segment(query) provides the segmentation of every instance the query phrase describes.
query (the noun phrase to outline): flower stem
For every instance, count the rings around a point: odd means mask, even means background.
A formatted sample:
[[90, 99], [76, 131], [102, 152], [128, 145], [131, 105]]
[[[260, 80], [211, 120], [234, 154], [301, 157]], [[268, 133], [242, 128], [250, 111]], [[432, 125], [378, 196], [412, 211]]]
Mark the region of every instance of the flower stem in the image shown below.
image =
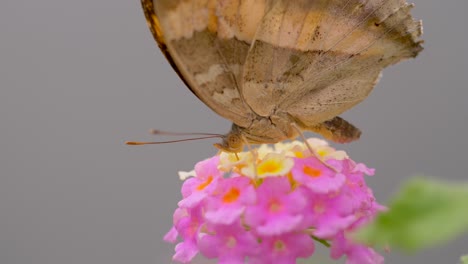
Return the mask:
[[313, 239], [318, 242], [327, 247], [328, 249], [329, 247], [330, 249], [331, 245], [327, 240], [321, 239], [312, 235], [311, 234], [312, 239]]

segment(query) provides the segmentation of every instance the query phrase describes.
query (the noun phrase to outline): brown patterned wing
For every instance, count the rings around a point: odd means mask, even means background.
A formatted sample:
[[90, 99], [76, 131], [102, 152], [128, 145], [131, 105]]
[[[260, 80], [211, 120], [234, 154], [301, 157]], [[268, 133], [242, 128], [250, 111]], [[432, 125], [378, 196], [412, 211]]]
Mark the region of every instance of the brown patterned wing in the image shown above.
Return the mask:
[[414, 21], [409, 12], [412, 6], [400, 0], [273, 0], [260, 24], [245, 64], [244, 69], [242, 92], [245, 99], [254, 112], [262, 116], [269, 116], [273, 114], [285, 114], [305, 128], [333, 118], [366, 98], [377, 82], [383, 68], [407, 58], [415, 57], [422, 49], [419, 38], [422, 32], [421, 23]]
[[241, 79], [243, 67], [250, 45], [246, 40], [254, 35], [256, 28], [250, 26], [261, 19], [250, 16], [239, 16], [238, 11], [249, 7], [245, 3], [255, 5], [255, 0], [226, 0], [142, 0], [144, 11], [150, 28], [161, 49], [173, 67], [195, 95], [215, 112], [242, 127], [248, 127], [255, 116], [240, 93]]

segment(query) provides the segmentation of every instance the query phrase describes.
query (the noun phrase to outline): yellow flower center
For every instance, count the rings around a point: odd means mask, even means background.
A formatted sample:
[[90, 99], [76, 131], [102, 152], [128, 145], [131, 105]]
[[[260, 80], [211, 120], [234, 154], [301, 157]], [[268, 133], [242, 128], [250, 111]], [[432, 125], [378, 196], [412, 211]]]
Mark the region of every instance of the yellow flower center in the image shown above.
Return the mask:
[[209, 176], [206, 180], [197, 186], [197, 190], [200, 191], [207, 187], [213, 180], [213, 177], [211, 176]]
[[271, 202], [270, 200], [269, 210], [272, 212], [276, 212], [280, 211], [281, 207], [281, 203], [277, 202], [279, 201], [273, 200]]
[[261, 164], [260, 164], [258, 168], [259, 174], [274, 173], [280, 170], [281, 168], [281, 167], [280, 163], [274, 160], [268, 160]]
[[223, 197], [223, 199], [222, 199], [224, 203], [231, 203], [237, 200], [240, 195], [240, 190], [236, 188], [233, 187], [227, 192], [226, 193]]
[[303, 158], [304, 157], [303, 152], [299, 151], [296, 151], [295, 153], [294, 151], [294, 155], [298, 158]]
[[190, 236], [191, 235], [195, 235], [197, 233], [199, 226], [199, 222], [197, 220], [193, 220], [190, 224], [187, 230]]
[[237, 241], [233, 236], [229, 236], [231, 237], [227, 238], [226, 245], [229, 248], [234, 248], [236, 246], [237, 242]]
[[307, 175], [313, 178], [316, 178], [321, 176], [322, 172], [321, 170], [311, 167], [307, 166], [306, 166], [303, 168], [303, 172]]
[[320, 203], [316, 203], [313, 207], [313, 208], [316, 213], [323, 214], [321, 213], [325, 212], [326, 207], [325, 206], [322, 202], [318, 202]]
[[284, 251], [286, 248], [286, 246], [283, 241], [279, 240], [277, 240], [276, 242], [275, 240], [274, 247], [276, 251]]
[[327, 156], [328, 152], [326, 149], [319, 149], [318, 151], [317, 149], [317, 154], [322, 157], [323, 157]]

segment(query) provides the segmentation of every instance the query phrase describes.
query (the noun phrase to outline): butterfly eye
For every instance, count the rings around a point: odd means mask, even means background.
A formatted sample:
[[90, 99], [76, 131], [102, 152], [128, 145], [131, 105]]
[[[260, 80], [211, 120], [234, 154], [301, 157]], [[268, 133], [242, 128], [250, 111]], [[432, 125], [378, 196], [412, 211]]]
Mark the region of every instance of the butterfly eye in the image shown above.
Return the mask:
[[229, 135], [228, 140], [229, 145], [234, 148], [237, 146], [242, 145], [241, 139], [239, 135], [233, 134], [231, 135]]
[[241, 152], [243, 147], [243, 143], [241, 138], [240, 135], [235, 134], [231, 134], [226, 136], [221, 144], [214, 144], [214, 146], [222, 151], [229, 152], [238, 153], [236, 152]]

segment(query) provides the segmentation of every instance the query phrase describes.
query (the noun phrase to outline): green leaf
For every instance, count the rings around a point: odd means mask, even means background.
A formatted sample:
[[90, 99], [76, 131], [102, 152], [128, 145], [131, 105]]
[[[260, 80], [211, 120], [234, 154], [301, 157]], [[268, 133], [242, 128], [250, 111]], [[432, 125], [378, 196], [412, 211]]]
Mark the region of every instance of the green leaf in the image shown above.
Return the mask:
[[388, 246], [408, 250], [415, 250], [441, 243], [454, 238], [464, 232], [468, 231], [468, 183], [451, 183], [419, 178], [408, 181], [391, 203], [388, 211], [378, 215], [374, 222], [360, 230], [354, 235], [358, 242], [380, 246]]
[[461, 264], [468, 264], [468, 255], [464, 255], [466, 256], [462, 256], [461, 259]]

